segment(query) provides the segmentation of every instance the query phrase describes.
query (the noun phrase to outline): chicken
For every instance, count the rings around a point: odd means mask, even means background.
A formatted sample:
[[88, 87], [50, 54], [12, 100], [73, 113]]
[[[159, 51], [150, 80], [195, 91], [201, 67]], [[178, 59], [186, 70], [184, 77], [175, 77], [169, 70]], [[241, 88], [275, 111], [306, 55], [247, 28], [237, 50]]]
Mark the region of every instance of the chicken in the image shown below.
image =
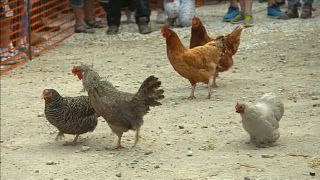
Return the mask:
[[191, 92], [189, 98], [195, 98], [194, 94], [196, 83], [201, 82], [208, 84], [208, 98], [211, 99], [211, 90], [212, 86], [215, 82], [216, 76], [216, 69], [220, 61], [222, 52], [220, 47], [221, 45], [216, 43], [215, 41], [211, 41], [204, 45], [190, 49], [187, 48], [183, 45], [178, 36], [174, 31], [168, 28], [168, 26], [163, 26], [161, 30], [163, 36], [166, 40], [167, 52], [167, 56], [171, 64], [176, 71], [183, 77], [189, 80], [192, 87]]
[[76, 145], [79, 135], [84, 133], [91, 132], [96, 128], [97, 124], [97, 120], [98, 116], [90, 105], [88, 96], [68, 97], [62, 97], [56, 90], [52, 89], [44, 89], [42, 95], [45, 102], [45, 108], [44, 112], [47, 120], [60, 131], [56, 137], [56, 141], [64, 137], [64, 133], [76, 135], [73, 141], [69, 143], [63, 145]]
[[241, 115], [243, 127], [248, 133], [250, 136], [250, 140], [259, 147], [264, 147], [264, 146], [274, 142], [280, 137], [279, 129], [279, 122], [282, 117], [284, 113], [284, 105], [282, 101], [272, 93], [266, 93], [259, 99], [257, 103], [253, 104], [237, 103], [235, 107], [237, 113]]
[[82, 81], [84, 88], [88, 93], [90, 101], [93, 107], [107, 122], [113, 132], [118, 136], [118, 140], [115, 149], [122, 148], [121, 143], [121, 138], [124, 132], [131, 130], [136, 131], [134, 146], [136, 145], [139, 139], [139, 131], [144, 121], [143, 120], [144, 115], [148, 113], [150, 107], [159, 106], [162, 104], [158, 101], [164, 98], [164, 90], [159, 88], [161, 84], [157, 77], [151, 76], [144, 80], [137, 93], [130, 93], [119, 91], [108, 81], [102, 81], [98, 73], [94, 71], [86, 65], [79, 66], [75, 66], [72, 71]]
[[218, 68], [217, 67], [217, 72], [221, 72], [229, 70], [232, 66], [233, 64], [233, 60], [232, 56], [236, 53], [240, 44], [240, 39], [241, 33], [243, 29], [242, 27], [238, 26], [229, 34], [225, 36], [218, 36], [217, 38], [213, 38], [208, 35], [206, 30], [201, 21], [198, 17], [195, 16], [192, 20], [191, 36], [190, 43], [190, 48], [201, 46], [211, 41], [220, 42], [217, 44], [222, 44], [222, 53]]
[[195, 1], [193, 0], [164, 0], [164, 9], [167, 14], [168, 17], [167, 22], [170, 26], [183, 27], [191, 26], [192, 19], [195, 13]]

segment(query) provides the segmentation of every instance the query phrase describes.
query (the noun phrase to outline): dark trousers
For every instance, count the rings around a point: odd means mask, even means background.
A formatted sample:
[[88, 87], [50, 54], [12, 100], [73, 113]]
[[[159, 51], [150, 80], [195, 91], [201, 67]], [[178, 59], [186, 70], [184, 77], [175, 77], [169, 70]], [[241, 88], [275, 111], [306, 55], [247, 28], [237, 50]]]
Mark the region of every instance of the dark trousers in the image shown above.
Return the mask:
[[136, 23], [139, 25], [141, 22], [141, 20], [145, 21], [142, 23], [149, 23], [150, 19], [151, 10], [150, 3], [151, 5], [151, 0], [111, 0], [107, 3], [100, 2], [101, 5], [107, 13], [107, 20], [108, 26], [118, 26], [119, 28], [121, 17], [121, 8], [129, 2], [127, 1], [134, 1], [135, 7], [136, 8], [135, 15]]

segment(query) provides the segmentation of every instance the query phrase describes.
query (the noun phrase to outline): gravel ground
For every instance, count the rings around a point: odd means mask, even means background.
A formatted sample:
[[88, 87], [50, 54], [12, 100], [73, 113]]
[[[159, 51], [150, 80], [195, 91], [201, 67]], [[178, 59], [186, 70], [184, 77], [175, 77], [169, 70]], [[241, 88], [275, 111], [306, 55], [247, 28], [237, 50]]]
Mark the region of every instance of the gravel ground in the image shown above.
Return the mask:
[[[56, 48], [6, 75], [1, 76], [1, 179], [220, 179], [320, 179], [320, 60], [320, 9], [320, 2], [315, 0], [314, 7], [318, 10], [313, 13], [315, 17], [307, 20], [296, 19], [284, 21], [266, 18], [265, 4], [254, 3], [255, 26], [244, 31], [240, 48], [234, 59], [234, 65], [229, 71], [222, 73], [217, 81], [219, 87], [215, 89], [211, 100], [206, 99], [207, 91], [206, 86], [198, 85], [196, 91], [197, 100], [183, 99], [190, 94], [190, 84], [175, 72], [167, 60], [165, 42], [159, 31], [160, 26], [152, 22], [154, 32], [148, 35], [139, 35], [136, 25], [123, 23], [118, 36], [106, 36], [103, 29], [92, 35], [75, 35]], [[122, 90], [134, 93], [146, 77], [152, 74], [161, 79], [166, 96], [161, 107], [154, 108], [145, 117], [145, 121], [141, 131], [141, 140], [136, 148], [132, 148], [134, 136], [133, 132], [125, 133], [123, 140], [124, 150], [110, 150], [116, 139], [105, 121], [101, 118], [95, 131], [80, 136], [80, 145], [73, 147], [62, 146], [64, 141], [55, 142], [56, 129], [48, 123], [43, 115], [44, 103], [40, 97], [43, 89], [54, 88], [65, 96], [75, 96], [85, 94], [81, 92], [82, 84], [71, 73], [71, 67], [83, 63], [93, 64], [94, 69]], [[276, 92], [285, 104], [285, 113], [280, 123], [281, 136], [274, 147], [259, 149], [248, 143], [249, 137], [242, 127], [240, 116], [233, 111], [236, 100], [253, 101], [266, 92]], [[227, 8], [226, 4], [198, 8], [197, 12], [212, 36], [230, 32], [235, 26], [220, 21]], [[186, 46], [190, 38], [190, 28], [175, 29]], [[67, 134], [65, 141], [71, 141], [74, 137]], [[153, 21], [157, 12], [153, 12]]]

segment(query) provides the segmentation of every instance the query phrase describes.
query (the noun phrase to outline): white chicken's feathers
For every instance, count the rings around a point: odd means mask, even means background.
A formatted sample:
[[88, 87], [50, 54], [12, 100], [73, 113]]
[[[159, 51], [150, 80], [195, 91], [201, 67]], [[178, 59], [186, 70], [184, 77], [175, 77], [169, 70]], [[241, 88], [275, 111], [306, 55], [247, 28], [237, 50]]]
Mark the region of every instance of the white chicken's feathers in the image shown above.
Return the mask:
[[251, 139], [259, 143], [268, 143], [276, 141], [280, 136], [280, 134], [278, 130], [279, 126], [279, 122], [282, 117], [284, 113], [284, 106], [282, 101], [272, 93], [267, 93], [260, 98], [257, 103], [253, 104], [241, 104], [245, 109], [243, 114], [241, 115], [242, 119], [243, 128], [250, 134]]

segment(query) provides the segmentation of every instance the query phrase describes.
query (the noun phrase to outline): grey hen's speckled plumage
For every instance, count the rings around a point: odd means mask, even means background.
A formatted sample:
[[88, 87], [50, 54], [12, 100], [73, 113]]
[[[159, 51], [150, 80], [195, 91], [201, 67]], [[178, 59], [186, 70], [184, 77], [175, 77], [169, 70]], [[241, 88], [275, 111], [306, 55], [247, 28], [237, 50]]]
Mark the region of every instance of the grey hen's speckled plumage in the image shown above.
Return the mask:
[[111, 83], [106, 81], [102, 81], [98, 74], [87, 66], [83, 65], [75, 68], [79, 70], [83, 71], [83, 84], [84, 88], [88, 93], [91, 105], [92, 105], [96, 112], [105, 118], [112, 131], [118, 135], [119, 139], [121, 139], [122, 133], [131, 130], [139, 130], [143, 122], [143, 116], [150, 110], [150, 106], [158, 106], [162, 104], [157, 101], [164, 98], [163, 91], [162, 89], [158, 89], [162, 83], [157, 78], [153, 76], [149, 76], [142, 84], [137, 93], [129, 93], [120, 91], [115, 88]]
[[58, 129], [61, 133], [72, 134], [82, 134], [88, 132], [92, 132], [96, 128], [98, 115], [95, 112], [91, 105], [90, 105], [88, 96], [68, 97], [62, 97], [58, 92], [54, 90], [50, 90], [53, 94], [52, 98], [45, 102], [45, 115], [48, 121]]

